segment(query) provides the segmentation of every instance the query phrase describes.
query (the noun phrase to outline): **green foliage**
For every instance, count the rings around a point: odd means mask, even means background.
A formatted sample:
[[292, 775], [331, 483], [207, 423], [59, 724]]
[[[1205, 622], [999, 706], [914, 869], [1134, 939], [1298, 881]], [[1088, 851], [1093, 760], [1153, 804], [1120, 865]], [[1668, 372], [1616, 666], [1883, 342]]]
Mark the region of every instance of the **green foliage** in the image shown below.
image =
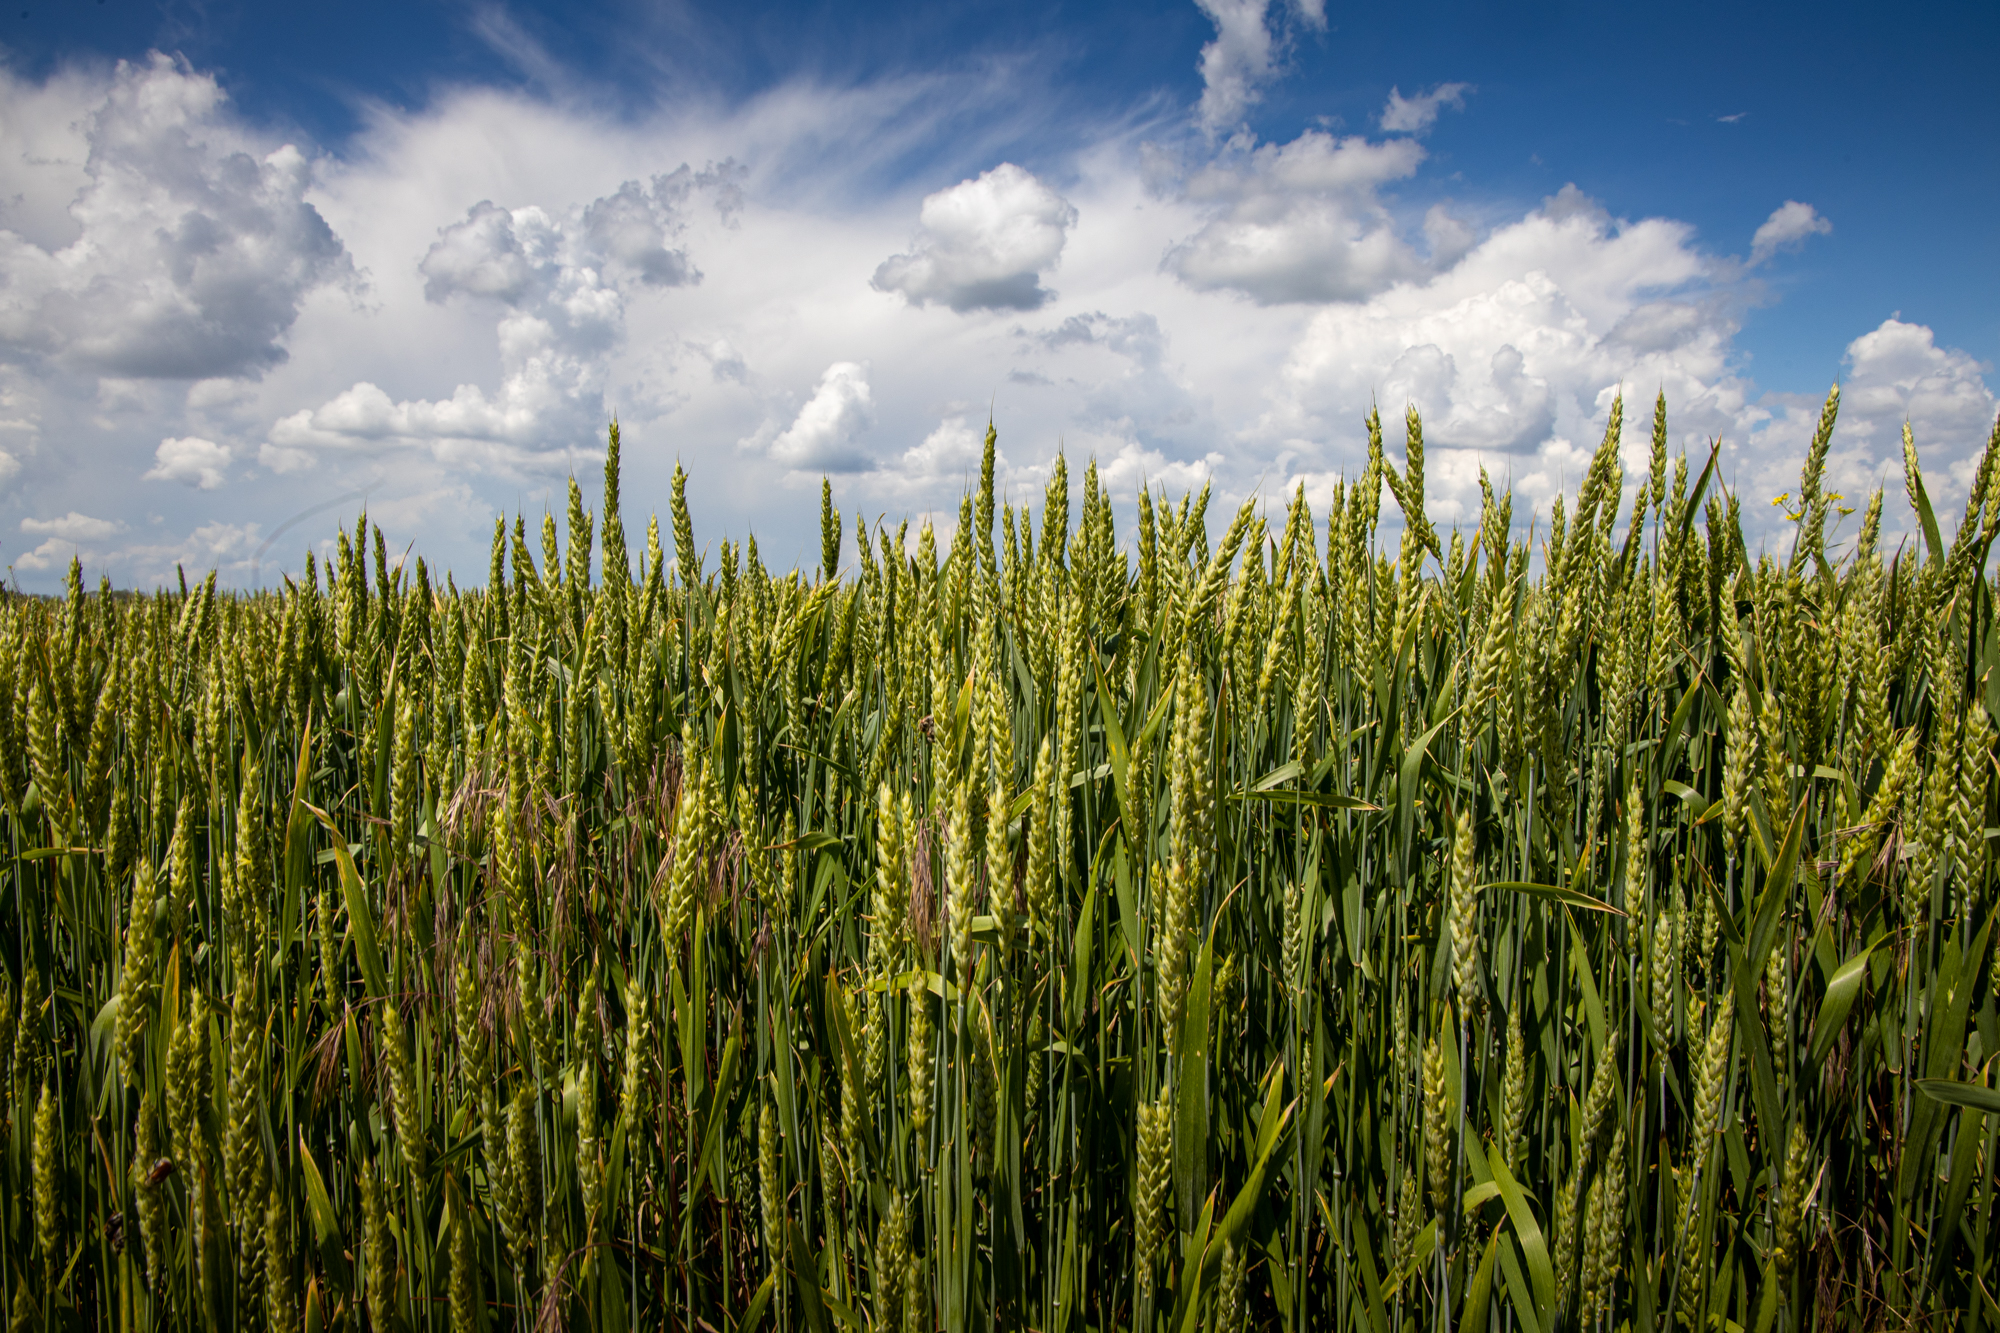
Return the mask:
[[[828, 486], [817, 575], [768, 571], [750, 541], [703, 569], [677, 471], [666, 552], [655, 520], [631, 573], [612, 432], [600, 521], [572, 484], [565, 524], [496, 526], [489, 586], [473, 593], [395, 565], [364, 519], [330, 564], [275, 593], [85, 594], [0, 602], [0, 1285], [11, 1327], [1126, 1329], [1667, 1329], [1873, 1328], [1921, 1312], [1972, 1329], [1992, 1322], [2000, 994], [1991, 864], [1998, 434], [1947, 546], [1908, 447], [1906, 485], [1926, 542], [1883, 557], [1879, 493], [1850, 542], [1824, 480], [1831, 400], [1801, 483], [1791, 550], [1751, 560], [1715, 465], [1668, 459], [1664, 403], [1635, 501], [1625, 508], [1618, 410], [1573, 502], [1557, 501], [1539, 548], [1512, 541], [1512, 499], [1487, 487], [1478, 527], [1442, 533], [1425, 514], [1421, 425], [1412, 412], [1400, 464], [1372, 420], [1368, 468], [1316, 515], [1302, 490], [1279, 520], [1246, 504], [1211, 549], [1201, 497], [1142, 496], [1135, 548], [1122, 550], [1093, 465], [1074, 522], [1064, 465], [1033, 515], [1002, 504], [996, 547], [993, 448], [949, 538], [857, 527], [851, 561]], [[1385, 485], [1404, 523], [1378, 541]]]

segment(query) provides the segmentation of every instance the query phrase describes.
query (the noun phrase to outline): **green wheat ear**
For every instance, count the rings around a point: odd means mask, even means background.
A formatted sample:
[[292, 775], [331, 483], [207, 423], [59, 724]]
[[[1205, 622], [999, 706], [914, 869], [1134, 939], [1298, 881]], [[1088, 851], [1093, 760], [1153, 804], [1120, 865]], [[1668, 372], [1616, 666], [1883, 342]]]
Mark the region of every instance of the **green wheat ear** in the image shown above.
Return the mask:
[[55, 597], [0, 596], [0, 1187], [0, 1292], [14, 1330], [115, 1310], [121, 1327], [604, 1328], [1334, 1330], [1457, 1325], [1570, 1329], [1874, 1329], [1919, 1309], [1982, 1324], [1997, 1249], [1982, 1086], [2000, 949], [1987, 831], [1995, 822], [1990, 539], [2000, 528], [2000, 443], [1929, 480], [1905, 431], [1903, 500], [1874, 491], [1855, 530], [1834, 520], [1849, 442], [1828, 399], [1777, 536], [1744, 526], [1731, 458], [1680, 454], [1663, 395], [1629, 492], [1617, 397], [1576, 487], [1531, 520], [1487, 474], [1461, 528], [1441, 517], [1466, 473], [1449, 437], [1409, 408], [1400, 453], [1371, 413], [1347, 477], [1256, 494], [1141, 490], [1129, 511], [1095, 463], [1039, 471], [1036, 521], [988, 433], [978, 482], [937, 520], [856, 517], [851, 539], [825, 480], [818, 561], [778, 571], [733, 536], [707, 571], [680, 467], [632, 568], [624, 510], [639, 485], [611, 434], [599, 506], [572, 480], [542, 522], [496, 520], [486, 587], [464, 589], [363, 514], [280, 589], [234, 592], [213, 573], [146, 596], [90, 589], [77, 562]]

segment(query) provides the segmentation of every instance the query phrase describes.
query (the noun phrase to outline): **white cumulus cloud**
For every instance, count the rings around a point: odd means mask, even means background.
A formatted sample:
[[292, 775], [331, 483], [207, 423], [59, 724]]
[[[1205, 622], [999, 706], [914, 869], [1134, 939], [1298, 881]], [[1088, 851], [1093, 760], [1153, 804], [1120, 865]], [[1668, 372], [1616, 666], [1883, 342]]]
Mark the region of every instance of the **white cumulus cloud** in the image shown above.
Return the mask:
[[[1622, 385], [1628, 408], [1628, 478], [1643, 466], [1646, 411], [1664, 387], [1676, 447], [1724, 437], [1723, 479], [1760, 500], [1795, 485], [1820, 393], [1837, 374], [1846, 392], [1829, 477], [1852, 497], [1881, 479], [1898, 491], [1901, 422], [1911, 420], [1941, 519], [1952, 521], [1992, 422], [1991, 368], [1935, 339], [1921, 314], [1839, 331], [1811, 385], [1758, 383], [1737, 327], [1760, 269], [1704, 248], [1693, 228], [1669, 218], [1616, 218], [1574, 187], [1525, 209], [1481, 184], [1476, 161], [1446, 182], [1412, 129], [1309, 134], [1264, 145], [1240, 121], [1291, 58], [1311, 4], [1222, 5], [1204, 110], [1149, 103], [1118, 123], [1080, 131], [1020, 68], [766, 89], [729, 108], [678, 103], [620, 116], [529, 90], [456, 86], [412, 109], [375, 106], [339, 152], [313, 158], [306, 188], [269, 134], [183, 64], [90, 69], [30, 82], [0, 70], [0, 229], [7, 230], [0, 308], [69, 300], [100, 279], [120, 303], [183, 302], [214, 335], [199, 378], [158, 378], [69, 336], [0, 333], [0, 526], [21, 585], [51, 591], [74, 552], [121, 584], [172, 578], [176, 562], [244, 583], [287, 567], [364, 503], [393, 543], [476, 580], [496, 510], [560, 505], [561, 474], [586, 468], [614, 411], [622, 425], [629, 511], [662, 501], [675, 457], [687, 458], [701, 540], [756, 531], [768, 560], [811, 559], [820, 472], [833, 472], [843, 512], [953, 516], [991, 415], [999, 428], [1002, 493], [1034, 505], [1058, 449], [1067, 449], [1074, 489], [1093, 456], [1127, 533], [1137, 485], [1216, 486], [1212, 517], [1259, 489], [1274, 499], [1302, 481], [1322, 514], [1334, 476], [1360, 468], [1366, 411], [1421, 407], [1431, 440], [1430, 497], [1438, 520], [1476, 515], [1478, 464], [1519, 490], [1521, 522], [1578, 479]], [[254, 217], [288, 199], [309, 204], [341, 248], [322, 271], [244, 267], [267, 223], [220, 229], [215, 252], [168, 248], [183, 215]], [[1763, 251], [1810, 240], [1824, 220], [1801, 203], [1766, 225]], [[212, 258], [250, 276], [232, 305], [197, 280]], [[115, 124], [167, 124], [160, 152], [119, 148]], [[941, 161], [938, 191], [918, 218], [908, 164]], [[113, 88], [143, 84], [159, 106], [113, 108]], [[58, 254], [87, 274], [74, 289], [48, 276]], [[1018, 156], [1036, 143], [1036, 170], [980, 171]], [[42, 528], [67, 511], [102, 527]]]
[[20, 524], [22, 531], [32, 536], [45, 536], [68, 542], [94, 542], [106, 540], [123, 530], [123, 525], [115, 521], [95, 518], [73, 510], [60, 517], [46, 520], [25, 517]]
[[1027, 171], [1009, 162], [925, 198], [920, 214], [920, 233], [911, 252], [892, 256], [878, 267], [871, 282], [877, 290], [900, 293], [914, 306], [937, 302], [961, 313], [982, 309], [1034, 310], [1054, 296], [1040, 284], [1042, 276], [1059, 262], [1068, 230], [1076, 224], [1077, 212], [1063, 197]]
[[1294, 0], [1280, 12], [1274, 12], [1271, 0], [1196, 0], [1196, 4], [1215, 26], [1217, 36], [1201, 48], [1199, 66], [1204, 88], [1196, 109], [1196, 121], [1210, 139], [1240, 126], [1248, 109], [1261, 100], [1265, 89], [1283, 73], [1284, 58], [1292, 47], [1292, 23], [1318, 33], [1326, 32], [1325, 0]]
[[1382, 130], [1388, 133], [1420, 134], [1433, 126], [1443, 108], [1462, 109], [1466, 94], [1474, 90], [1472, 84], [1461, 82], [1448, 82], [1408, 98], [1402, 96], [1398, 87], [1393, 87], [1379, 120]]
[[799, 411], [789, 426], [768, 443], [767, 455], [790, 470], [804, 472], [851, 472], [868, 470], [874, 461], [856, 442], [856, 437], [873, 422], [875, 405], [865, 366], [850, 362], [836, 362], [828, 366], [812, 396]]
[[459, 383], [448, 399], [396, 399], [374, 382], [361, 381], [320, 405], [288, 414], [273, 425], [258, 457], [266, 467], [281, 474], [313, 466], [320, 456], [414, 450], [447, 465], [515, 477], [565, 468], [576, 445], [589, 448], [608, 414], [605, 407], [606, 360], [624, 340], [628, 297], [637, 290], [691, 287], [703, 278], [677, 240], [685, 226], [686, 205], [696, 190], [712, 191], [725, 212], [740, 206], [736, 166], [728, 161], [696, 172], [686, 166], [653, 177], [646, 188], [633, 180], [583, 206], [556, 213], [534, 204], [508, 210], [483, 199], [442, 229], [420, 263], [426, 300], [442, 305], [458, 300], [498, 304], [499, 387], [491, 392], [476, 383]]
[[[119, 64], [113, 78], [76, 125], [70, 151], [83, 150], [81, 168], [45, 173], [26, 182], [39, 197], [8, 212], [30, 230], [0, 229], [0, 359], [38, 361], [48, 357], [85, 372], [131, 378], [189, 379], [258, 374], [286, 359], [285, 339], [309, 293], [353, 274], [346, 250], [306, 195], [312, 184], [312, 166], [293, 145], [262, 146], [236, 130], [217, 82], [157, 53], [149, 61]], [[47, 196], [67, 190], [68, 227], [53, 225]]]
[[[1853, 498], [1885, 484], [1893, 498], [1902, 491], [1902, 429], [1908, 423], [1922, 462], [1926, 490], [1946, 537], [1962, 511], [1976, 464], [1995, 425], [1996, 398], [1984, 379], [1990, 369], [1962, 350], [1938, 346], [1931, 328], [1892, 317], [1846, 345], [1839, 412], [1827, 463], [1828, 486]], [[1764, 435], [1765, 448], [1744, 453], [1743, 489], [1763, 499], [1795, 488], [1799, 465], [1816, 425], [1823, 400], [1815, 395], [1786, 395]], [[1914, 531], [1906, 506], [1895, 504], [1884, 527]]]
[[[885, 478], [894, 488], [919, 494], [955, 486], [976, 485], [983, 457], [985, 432], [983, 424], [975, 424], [963, 413], [955, 413], [942, 419], [920, 443], [908, 449]], [[1006, 456], [996, 445], [996, 472], [1006, 474]]]
[[1286, 399], [1266, 425], [1304, 442], [1323, 435], [1351, 436], [1372, 404], [1390, 418], [1410, 403], [1422, 412], [1440, 516], [1476, 514], [1478, 465], [1512, 479], [1538, 504], [1577, 480], [1620, 384], [1631, 398], [1665, 389], [1676, 440], [1686, 443], [1717, 432], [1741, 441], [1768, 416], [1748, 403], [1749, 387], [1728, 364], [1735, 319], [1731, 306], [1708, 299], [1703, 283], [1712, 263], [1693, 248], [1691, 228], [1658, 219], [1620, 223], [1571, 187], [1519, 221], [1498, 228], [1450, 270], [1420, 283], [1404, 283], [1360, 303], [1330, 306], [1315, 315], [1285, 363]]
[[632, 278], [649, 287], [675, 287], [702, 280], [683, 248], [668, 244], [685, 228], [680, 212], [695, 183], [695, 174], [683, 165], [677, 172], [654, 177], [649, 190], [627, 180], [614, 193], [596, 199], [569, 218], [554, 218], [537, 206], [506, 211], [487, 200], [473, 206], [463, 221], [444, 228], [418, 268], [426, 278], [426, 297], [440, 302], [456, 294], [493, 297], [510, 304], [557, 299], [582, 269]]
[[[1266, 22], [1268, 0], [1197, 0], [1197, 4], [1216, 26], [1217, 36], [1202, 48], [1199, 66], [1205, 86], [1196, 112], [1203, 126], [1212, 132], [1234, 126], [1275, 75], [1276, 40]], [[1305, 10], [1309, 21], [1315, 12], [1324, 23], [1323, 7]]]
[[1423, 223], [1423, 232], [1430, 250], [1429, 261], [1431, 269], [1438, 271], [1448, 268], [1466, 253], [1477, 240], [1477, 233], [1471, 224], [1451, 214], [1444, 204], [1436, 204], [1426, 211]]
[[1226, 463], [1226, 455], [1216, 450], [1193, 458], [1172, 458], [1159, 449], [1150, 449], [1135, 440], [1126, 440], [1098, 460], [1101, 484], [1113, 495], [1135, 494], [1141, 486], [1173, 496], [1199, 491]]
[[1426, 151], [1411, 138], [1374, 142], [1358, 136], [1342, 138], [1310, 130], [1287, 144], [1264, 144], [1247, 153], [1227, 154], [1192, 174], [1185, 187], [1185, 198], [1209, 210], [1207, 223], [1168, 252], [1163, 267], [1198, 291], [1235, 290], [1262, 304], [1358, 300], [1420, 273], [1424, 266], [1398, 232], [1378, 195], [1381, 186], [1413, 175]]
[[1870, 438], [1900, 459], [1900, 425], [1907, 419], [1919, 444], [1949, 443], [1957, 453], [1982, 440], [1993, 423], [1995, 398], [1982, 377], [1988, 368], [1963, 351], [1937, 346], [1931, 328], [1893, 318], [1849, 343], [1845, 353], [1852, 372], [1843, 388], [1842, 411], [1849, 430], [1864, 421]]
[[90, 562], [100, 555], [104, 544], [124, 532], [124, 525], [113, 520], [101, 519], [72, 510], [64, 515], [51, 519], [23, 518], [19, 528], [29, 536], [45, 538], [38, 545], [14, 558], [12, 562], [17, 569], [29, 571], [50, 571], [65, 567], [73, 557]]
[[145, 474], [146, 479], [176, 482], [203, 490], [212, 490], [221, 486], [225, 479], [224, 470], [231, 460], [231, 451], [224, 445], [198, 437], [164, 438], [155, 450], [156, 465]]
[[1041, 333], [1028, 335], [1035, 344], [1046, 350], [1055, 351], [1077, 345], [1100, 346], [1148, 370], [1158, 369], [1165, 349], [1165, 339], [1157, 319], [1147, 312], [1115, 318], [1099, 311], [1070, 316], [1055, 328]]
[[12, 561], [18, 570], [51, 574], [66, 568], [72, 558], [80, 559], [88, 569], [105, 571], [117, 585], [132, 587], [161, 587], [173, 579], [178, 564], [192, 576], [215, 567], [225, 583], [244, 583], [254, 572], [260, 525], [211, 521], [198, 525], [184, 537], [162, 534], [132, 542], [127, 525], [74, 512], [55, 520], [24, 520], [21, 527], [32, 535], [50, 534], [41, 543]]
[[427, 280], [424, 294], [429, 300], [442, 302], [454, 295], [485, 296], [511, 303], [529, 298], [535, 283], [537, 266], [528, 253], [531, 244], [546, 252], [554, 251], [554, 230], [546, 214], [537, 208], [510, 211], [483, 200], [470, 208], [465, 219], [441, 229], [438, 237], [418, 267]]
[[360, 382], [315, 409], [302, 409], [275, 422], [259, 460], [277, 473], [309, 468], [322, 453], [368, 455], [416, 448], [446, 464], [506, 475], [561, 468], [566, 455], [539, 447], [545, 427], [557, 416], [577, 417], [574, 384], [592, 374], [592, 365], [552, 347], [554, 333], [544, 321], [521, 316], [502, 329], [504, 381], [500, 393], [490, 398], [478, 385], [461, 383], [448, 399], [398, 401], [372, 382]]
[[1756, 266], [1766, 262], [1781, 250], [1795, 248], [1814, 235], [1831, 234], [1833, 225], [1809, 204], [1788, 200], [1771, 214], [1758, 228], [1753, 236], [1750, 264]]
[[593, 201], [583, 212], [581, 241], [584, 252], [610, 268], [629, 272], [644, 286], [675, 287], [700, 281], [701, 275], [689, 261], [684, 249], [667, 244], [684, 228], [678, 213], [693, 185], [693, 175], [685, 165], [672, 175], [654, 178], [651, 191], [643, 191], [637, 181], [625, 181], [616, 192]]

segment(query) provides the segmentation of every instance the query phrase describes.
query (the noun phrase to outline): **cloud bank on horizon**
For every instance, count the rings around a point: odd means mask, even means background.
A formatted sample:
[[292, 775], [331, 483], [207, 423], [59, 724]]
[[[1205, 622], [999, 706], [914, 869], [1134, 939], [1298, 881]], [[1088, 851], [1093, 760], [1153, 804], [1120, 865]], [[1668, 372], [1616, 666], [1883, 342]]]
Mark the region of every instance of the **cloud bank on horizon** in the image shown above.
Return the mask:
[[[298, 563], [266, 547], [298, 515], [355, 495], [391, 535], [476, 578], [494, 512], [543, 505], [569, 472], [586, 473], [614, 413], [624, 425], [629, 503], [649, 508], [678, 457], [691, 469], [704, 540], [752, 527], [778, 560], [829, 472], [845, 508], [898, 515], [948, 510], [974, 470], [988, 412], [999, 424], [1005, 483], [1030, 503], [1058, 448], [1095, 457], [1114, 494], [1212, 481], [1224, 497], [1305, 487], [1318, 502], [1358, 464], [1369, 406], [1423, 411], [1436, 517], [1475, 518], [1482, 466], [1539, 508], [1578, 479], [1616, 396], [1666, 394], [1677, 446], [1730, 442], [1732, 482], [1757, 499], [1791, 486], [1819, 401], [1756, 384], [1735, 341], [1767, 271], [1836, 226], [1808, 201], [1777, 198], [1738, 256], [1709, 249], [1684, 221], [1615, 217], [1580, 183], [1513, 210], [1433, 168], [1426, 138], [1446, 115], [1478, 115], [1479, 89], [1462, 81], [1389, 92], [1369, 134], [1320, 125], [1268, 142], [1244, 118], [1285, 73], [1295, 34], [1326, 29], [1320, 3], [1197, 0], [1216, 32], [1199, 53], [1201, 98], [1076, 131], [1063, 151], [1017, 163], [999, 123], [961, 145], [962, 170], [874, 188], [921, 127], [993, 101], [991, 82], [911, 78], [840, 88], [792, 80], [728, 108], [685, 107], [620, 121], [572, 99], [462, 86], [411, 112], [378, 108], [341, 152], [312, 154], [238, 112], [214, 75], [166, 55], [27, 82], [0, 68], [0, 112], [12, 147], [0, 169], [0, 558], [25, 588], [51, 588], [74, 553], [123, 584], [151, 585], [182, 563], [243, 582]], [[1913, 426], [1941, 507], [1963, 491], [1995, 416], [1988, 366], [1894, 316], [1848, 341], [1831, 483], [1854, 494], [1899, 475], [1901, 424]]]

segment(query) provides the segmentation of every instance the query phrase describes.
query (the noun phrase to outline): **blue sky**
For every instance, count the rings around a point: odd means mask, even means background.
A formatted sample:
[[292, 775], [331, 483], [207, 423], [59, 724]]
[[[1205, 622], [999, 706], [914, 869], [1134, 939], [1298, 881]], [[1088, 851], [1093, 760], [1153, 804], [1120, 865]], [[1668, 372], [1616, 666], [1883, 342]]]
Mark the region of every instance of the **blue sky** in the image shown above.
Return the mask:
[[0, 557], [23, 587], [52, 587], [74, 550], [122, 583], [150, 584], [181, 562], [268, 581], [365, 499], [391, 537], [459, 570], [479, 570], [493, 513], [557, 503], [567, 472], [589, 473], [607, 415], [625, 423], [630, 503], [657, 507], [676, 458], [688, 464], [704, 540], [756, 531], [768, 556], [804, 554], [823, 472], [850, 513], [920, 515], [952, 509], [991, 409], [1012, 494], [1031, 501], [1058, 447], [1096, 457], [1116, 491], [1214, 481], [1222, 495], [1326, 490], [1355, 463], [1365, 407], [1416, 402], [1429, 422], [1435, 510], [1468, 507], [1483, 465], [1543, 507], [1601, 433], [1611, 394], [1667, 391], [1678, 443], [1722, 435], [1736, 484], [1762, 498], [1786, 487], [1826, 385], [1847, 386], [1834, 474], [1854, 490], [1898, 477], [1897, 434], [1909, 419], [1939, 493], [1957, 494], [1993, 423], [2000, 123], [1984, 67], [2000, 33], [1993, 7], [1461, 5], [1350, 9], [1304, 3], [651, 6], [26, 4], [0, 14]]

